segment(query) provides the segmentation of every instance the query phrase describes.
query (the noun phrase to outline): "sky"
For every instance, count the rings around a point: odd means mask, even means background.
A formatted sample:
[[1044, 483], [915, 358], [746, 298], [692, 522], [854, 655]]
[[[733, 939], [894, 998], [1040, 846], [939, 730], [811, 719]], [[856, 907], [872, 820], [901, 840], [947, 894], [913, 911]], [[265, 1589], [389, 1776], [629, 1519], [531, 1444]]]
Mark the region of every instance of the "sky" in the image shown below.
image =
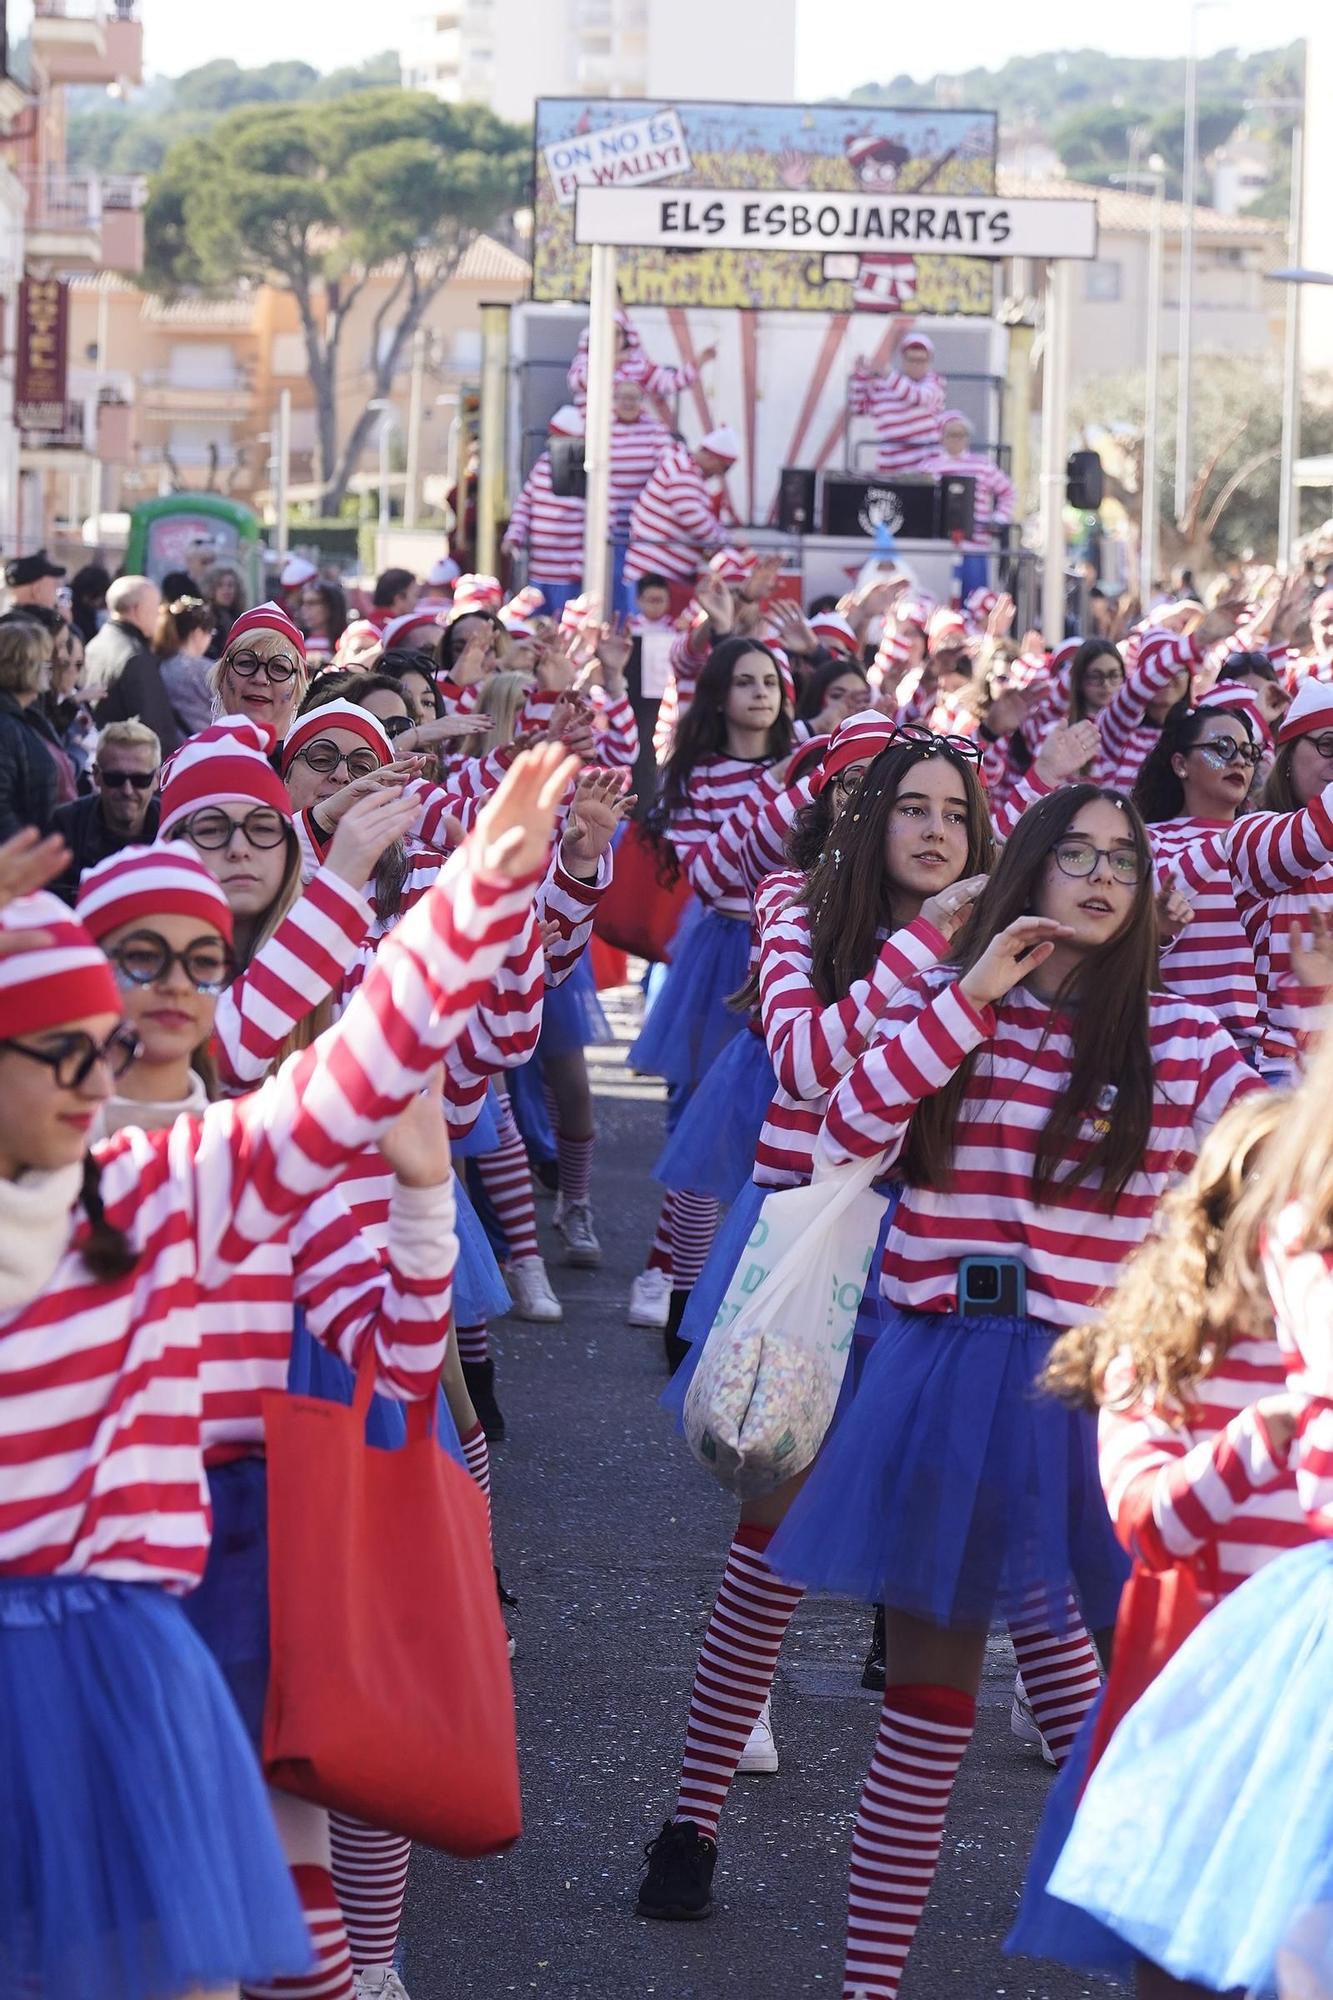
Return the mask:
[[[997, 67], [1010, 55], [1036, 53], [1065, 46], [1094, 46], [1115, 54], [1164, 56], [1184, 53], [1188, 42], [1189, 0], [1119, 0], [1114, 8], [1071, 10], [1066, 0], [1027, 0], [1001, 8], [991, 0], [962, 0], [909, 7], [880, 0], [798, 0], [798, 96], [813, 99], [838, 95], [863, 82], [905, 73], [918, 77], [967, 65]], [[226, 6], [201, 6], [194, 0], [141, 0], [147, 62], [155, 73], [170, 75], [225, 55], [252, 66], [266, 60], [303, 59], [327, 70], [406, 42], [423, 0], [378, 0], [374, 7], [315, 7], [312, 0], [227, 0]], [[1306, 32], [1323, 0], [1267, 0], [1261, 9], [1244, 0], [1216, 0], [1197, 9], [1200, 51], [1233, 45], [1243, 49], [1278, 46]]]

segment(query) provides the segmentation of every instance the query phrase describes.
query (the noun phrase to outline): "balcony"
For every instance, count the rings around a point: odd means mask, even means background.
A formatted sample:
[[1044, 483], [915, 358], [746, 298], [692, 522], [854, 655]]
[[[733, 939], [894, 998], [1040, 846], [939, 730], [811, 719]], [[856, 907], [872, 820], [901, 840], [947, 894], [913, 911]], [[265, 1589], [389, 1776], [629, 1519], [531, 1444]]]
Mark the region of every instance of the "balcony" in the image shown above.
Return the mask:
[[51, 82], [58, 85], [88, 85], [137, 84], [142, 82], [142, 29], [134, 0], [35, 0], [32, 39], [34, 53]]
[[19, 434], [20, 466], [22, 470], [67, 469], [74, 454], [87, 454], [88, 447], [87, 409], [83, 401], [35, 406], [17, 405], [15, 419]]
[[140, 377], [142, 415], [155, 422], [209, 421], [225, 425], [239, 423], [251, 414], [253, 403], [253, 388], [248, 379], [239, 373], [194, 383], [183, 380], [169, 370], [143, 371]]
[[143, 267], [143, 210], [147, 186], [145, 176], [28, 170], [22, 175], [27, 201], [25, 254], [31, 262], [46, 262], [63, 271], [77, 272], [109, 269], [133, 273]]

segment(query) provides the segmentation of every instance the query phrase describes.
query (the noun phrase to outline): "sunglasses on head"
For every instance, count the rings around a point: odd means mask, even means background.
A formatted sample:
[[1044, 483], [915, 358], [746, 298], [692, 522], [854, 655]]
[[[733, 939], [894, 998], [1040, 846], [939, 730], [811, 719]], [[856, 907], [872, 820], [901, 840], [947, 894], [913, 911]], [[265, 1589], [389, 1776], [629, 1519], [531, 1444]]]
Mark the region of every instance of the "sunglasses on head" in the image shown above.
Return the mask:
[[908, 724], [894, 726], [893, 743], [903, 742], [921, 746], [930, 754], [937, 753], [952, 754], [980, 770], [983, 758], [982, 746], [975, 739], [953, 734], [937, 734], [923, 725]]

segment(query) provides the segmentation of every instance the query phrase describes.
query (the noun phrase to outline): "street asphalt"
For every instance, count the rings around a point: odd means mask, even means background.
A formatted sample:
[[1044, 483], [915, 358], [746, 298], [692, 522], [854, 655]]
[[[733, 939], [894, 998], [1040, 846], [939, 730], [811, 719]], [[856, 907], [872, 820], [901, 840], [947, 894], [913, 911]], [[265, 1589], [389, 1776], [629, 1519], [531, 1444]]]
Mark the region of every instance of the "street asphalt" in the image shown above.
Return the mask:
[[[879, 1701], [858, 1686], [872, 1619], [864, 1608], [820, 1600], [801, 1606], [784, 1647], [772, 1705], [781, 1772], [737, 1781], [723, 1819], [713, 1919], [689, 1925], [642, 1922], [632, 1910], [643, 1849], [671, 1808], [694, 1662], [736, 1517], [733, 1500], [696, 1465], [656, 1401], [666, 1379], [660, 1335], [625, 1326], [627, 1291], [651, 1240], [658, 1189], [649, 1176], [661, 1135], [661, 1090], [623, 1066], [636, 1011], [630, 995], [610, 996], [618, 1043], [592, 1052], [600, 1125], [592, 1198], [605, 1261], [599, 1273], [562, 1270], [547, 1199], [538, 1200], [544, 1248], [566, 1320], [551, 1328], [507, 1320], [496, 1330], [497, 1388], [510, 1436], [493, 1450], [496, 1553], [520, 1607], [511, 1614], [526, 1831], [510, 1854], [471, 1864], [417, 1850], [408, 1893], [403, 1976], [413, 2000], [488, 2000], [509, 1995], [589, 1996], [594, 2000], [778, 2000], [840, 1994], [846, 1868], [856, 1800], [872, 1747]], [[903, 2000], [1084, 2000], [1112, 1991], [1100, 1983], [1000, 1953], [1052, 1774], [1008, 1731], [1014, 1662], [1004, 1639], [991, 1643], [976, 1738], [952, 1801], [938, 1882], [903, 1985]]]

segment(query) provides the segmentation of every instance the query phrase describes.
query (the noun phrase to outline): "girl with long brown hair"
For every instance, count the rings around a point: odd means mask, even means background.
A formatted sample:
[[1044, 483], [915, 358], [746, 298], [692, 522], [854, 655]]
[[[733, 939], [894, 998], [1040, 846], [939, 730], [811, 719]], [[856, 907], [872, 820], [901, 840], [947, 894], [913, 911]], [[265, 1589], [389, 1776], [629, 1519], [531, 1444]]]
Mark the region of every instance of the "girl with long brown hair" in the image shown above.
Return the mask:
[[[880, 1285], [889, 1310], [855, 1398], [768, 1552], [772, 1568], [792, 1581], [886, 1605], [887, 1679], [880, 1730], [854, 1839], [845, 1995], [894, 1996], [936, 1865], [949, 1793], [972, 1732], [987, 1630], [996, 1613], [1007, 1619], [1038, 1725], [1060, 1761], [1098, 1689], [1097, 1663], [1077, 1620], [1094, 1632], [1111, 1626], [1126, 1569], [1098, 1491], [1092, 1423], [1032, 1396], [1057, 1330], [1086, 1318], [1121, 1260], [1144, 1237], [1155, 1205], [1234, 1095], [1258, 1083], [1212, 1015], [1156, 988], [1156, 910], [1147, 832], [1127, 798], [1097, 785], [1075, 784], [1042, 800], [1021, 817], [947, 963], [913, 977], [885, 1016], [882, 1034], [833, 1091], [815, 1157], [833, 1164], [876, 1156], [904, 1182], [887, 1237]], [[932, 1769], [927, 1787], [912, 1778], [924, 1757]]]

